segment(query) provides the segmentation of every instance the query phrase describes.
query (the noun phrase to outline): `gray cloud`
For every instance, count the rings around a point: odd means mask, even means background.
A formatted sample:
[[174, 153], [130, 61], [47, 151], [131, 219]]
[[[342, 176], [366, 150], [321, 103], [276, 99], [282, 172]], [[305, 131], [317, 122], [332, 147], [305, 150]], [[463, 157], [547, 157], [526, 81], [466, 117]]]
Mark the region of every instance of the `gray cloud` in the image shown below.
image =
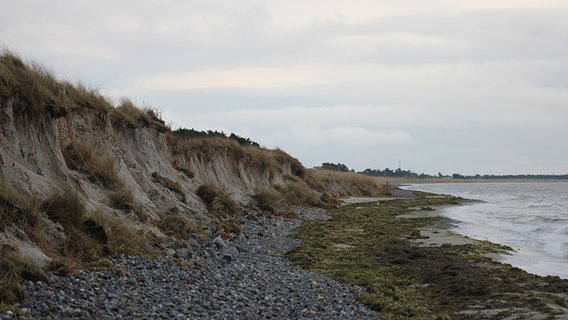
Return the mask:
[[306, 2], [298, 1], [120, 1], [55, 1], [23, 0], [4, 5], [0, 15], [0, 40], [7, 47], [53, 68], [62, 77], [102, 89], [112, 97], [129, 96], [139, 103], [153, 105], [162, 110], [166, 121], [171, 125], [238, 132], [271, 147], [281, 147], [311, 166], [325, 161], [342, 162], [357, 169], [395, 167], [400, 159], [413, 170], [431, 173], [451, 171], [466, 173], [568, 173], [568, 152], [559, 147], [568, 133], [564, 123], [568, 117], [568, 19], [568, 6], [559, 1], [530, 1], [457, 2], [438, 0], [425, 3], [412, 0], [396, 2], [362, 0], [356, 3], [335, 0]]

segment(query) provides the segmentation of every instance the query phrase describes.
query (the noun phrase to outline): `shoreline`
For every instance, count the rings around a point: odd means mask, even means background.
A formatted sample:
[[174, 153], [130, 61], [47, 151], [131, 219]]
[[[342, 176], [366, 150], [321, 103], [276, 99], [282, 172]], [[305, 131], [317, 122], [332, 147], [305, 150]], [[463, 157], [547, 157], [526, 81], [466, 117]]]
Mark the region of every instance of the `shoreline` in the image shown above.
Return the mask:
[[[524, 270], [531, 273], [542, 276], [558, 276], [564, 279], [568, 279], [567, 260], [556, 256], [548, 251], [536, 251], [534, 246], [527, 246], [527, 241], [516, 242], [509, 234], [496, 227], [484, 227], [482, 223], [476, 223], [468, 222], [458, 224], [454, 230], [455, 233], [474, 239], [483, 240], [488, 240], [492, 242], [510, 246], [514, 249], [511, 253], [496, 258], [499, 262], [511, 264]], [[441, 208], [439, 211], [442, 216], [465, 221], [469, 221], [468, 217], [478, 211], [483, 211], [482, 207], [474, 207], [493, 203], [491, 198], [484, 198], [480, 195], [484, 199], [470, 201], [460, 208]], [[437, 190], [432, 192], [465, 196], [464, 193], [448, 191], [451, 190], [469, 190], [469, 187], [465, 189], [458, 187], [454, 188], [451, 184], [439, 189], [433, 184], [429, 187], [421, 189], [419, 184], [415, 184], [403, 189], [408, 190]], [[527, 182], [533, 184], [538, 183], [551, 184], [556, 182]], [[469, 205], [475, 206], [469, 209]], [[531, 238], [536, 235], [532, 235], [527, 238]]]
[[553, 276], [538, 276], [494, 259], [497, 255], [506, 253], [510, 248], [486, 241], [471, 239], [450, 231], [452, 220], [438, 215], [434, 208], [439, 205], [457, 204], [458, 198], [450, 197], [428, 196], [424, 194], [414, 199], [397, 199], [385, 201], [349, 204], [330, 211], [331, 220], [313, 222], [301, 227], [295, 235], [305, 242], [288, 254], [290, 259], [306, 269], [331, 275], [335, 279], [367, 288], [367, 292], [358, 298], [380, 314], [390, 319], [428, 319], [435, 318], [470, 319], [564, 318], [568, 317], [568, 280]]

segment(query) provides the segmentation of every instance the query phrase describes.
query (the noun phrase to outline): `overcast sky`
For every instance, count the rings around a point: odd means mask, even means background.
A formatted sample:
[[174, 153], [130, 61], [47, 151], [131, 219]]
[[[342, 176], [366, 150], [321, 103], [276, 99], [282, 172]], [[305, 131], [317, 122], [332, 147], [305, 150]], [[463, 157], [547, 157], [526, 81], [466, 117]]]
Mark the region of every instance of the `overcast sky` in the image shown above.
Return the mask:
[[521, 174], [525, 173], [568, 174], [568, 1], [528, 0], [340, 0], [300, 0], [86, 1], [0, 0], [0, 45], [54, 70], [59, 77], [99, 89], [111, 98], [129, 97], [140, 106], [149, 106], [161, 110], [164, 120], [174, 128], [213, 129], [248, 137], [266, 147], [283, 149], [310, 168], [325, 162], [342, 163], [355, 170], [397, 168], [432, 174]]

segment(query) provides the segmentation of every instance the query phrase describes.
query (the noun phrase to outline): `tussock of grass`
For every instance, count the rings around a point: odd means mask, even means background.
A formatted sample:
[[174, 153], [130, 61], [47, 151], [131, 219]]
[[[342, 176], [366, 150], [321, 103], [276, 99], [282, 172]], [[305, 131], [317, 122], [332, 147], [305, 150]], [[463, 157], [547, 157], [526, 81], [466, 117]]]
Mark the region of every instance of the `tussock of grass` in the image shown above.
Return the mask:
[[164, 132], [169, 130], [162, 119], [160, 118], [159, 114], [156, 110], [149, 108], [142, 109], [137, 107], [129, 98], [122, 98], [119, 105], [111, 110], [110, 115], [112, 122], [119, 125], [132, 128], [149, 127], [151, 126], [157, 128], [159, 131]]
[[179, 164], [178, 162], [171, 163], [175, 169], [183, 173], [189, 178], [194, 178], [195, 175], [193, 171], [186, 165]]
[[204, 230], [193, 220], [188, 217], [186, 217], [172, 213], [170, 214], [164, 214], [159, 221], [154, 224], [166, 234], [175, 238], [182, 241], [186, 241], [190, 233], [196, 233], [202, 241], [206, 238]]
[[138, 108], [128, 99], [124, 98], [116, 108], [112, 103], [97, 90], [88, 88], [81, 84], [72, 84], [67, 81], [57, 79], [52, 71], [34, 62], [26, 61], [12, 52], [3, 49], [0, 55], [0, 100], [17, 99], [17, 111], [24, 113], [28, 118], [37, 119], [46, 113], [53, 117], [61, 117], [78, 108], [98, 109], [108, 113], [113, 123], [130, 128], [153, 127], [162, 132], [170, 130], [161, 119], [159, 112], [151, 108]]
[[300, 180], [296, 180], [276, 188], [282, 196], [289, 204], [296, 205], [322, 206], [319, 195], [314, 192], [304, 181]]
[[114, 163], [114, 158], [110, 156], [103, 158], [96, 158], [93, 154], [90, 147], [82, 143], [77, 142], [67, 145], [62, 151], [63, 155], [68, 167], [73, 170], [77, 170], [86, 174], [91, 182], [100, 184], [105, 187], [114, 188], [118, 187], [120, 180], [116, 171]]
[[0, 178], [0, 228], [11, 223], [14, 223], [20, 226], [24, 226], [34, 228], [39, 224], [41, 217], [39, 206], [40, 202], [33, 197], [29, 197], [25, 192], [12, 187], [11, 189], [5, 185]]
[[218, 137], [196, 138], [181, 138], [171, 134], [169, 140], [174, 153], [186, 156], [186, 158], [191, 158], [195, 154], [201, 161], [210, 161], [216, 156], [228, 156], [235, 164], [239, 164], [249, 168], [253, 168], [261, 172], [267, 170], [271, 170], [275, 172], [281, 172], [282, 168], [288, 166], [292, 175], [302, 178], [306, 174], [306, 170], [298, 160], [279, 149], [271, 150], [251, 145], [242, 145], [233, 139]]
[[209, 182], [202, 185], [197, 189], [196, 193], [203, 201], [206, 205], [209, 211], [209, 215], [213, 218], [217, 229], [216, 231], [226, 238], [230, 238], [230, 234], [241, 234], [243, 227], [238, 216], [239, 208], [237, 204], [233, 200], [214, 184]]
[[175, 182], [172, 180], [166, 177], [162, 176], [157, 172], [153, 172], [152, 175], [151, 175], [154, 181], [161, 184], [168, 189], [176, 193], [181, 197], [181, 201], [184, 202], [186, 201], [185, 193], [179, 182]]
[[73, 85], [68, 82], [58, 80], [52, 71], [36, 63], [26, 61], [15, 54], [4, 49], [0, 57], [0, 99], [6, 99], [15, 98], [20, 101], [19, 105], [20, 110], [34, 117], [40, 116], [42, 112], [46, 111], [55, 116], [65, 115], [71, 108], [78, 107], [98, 108], [108, 110], [111, 106], [107, 99], [96, 90], [89, 89], [81, 85]]
[[16, 252], [16, 250], [8, 246], [2, 246], [0, 249], [0, 304], [12, 304], [22, 300], [25, 296], [25, 289], [23, 285], [23, 280], [38, 281], [47, 281], [47, 278], [44, 272], [29, 261]]
[[99, 212], [90, 213], [90, 218], [103, 228], [107, 237], [106, 244], [107, 254], [116, 254], [121, 253], [137, 255], [145, 254], [144, 241], [147, 241], [147, 234], [142, 232], [138, 232], [126, 221], [114, 218]]
[[85, 225], [87, 211], [82, 197], [76, 191], [69, 188], [64, 188], [53, 194], [42, 203], [41, 208], [52, 221], [60, 223], [64, 228], [67, 239], [61, 244], [60, 253], [64, 256], [70, 256], [80, 260], [102, 256], [105, 251], [105, 244], [98, 241], [98, 237], [92, 237], [87, 233], [87, 229]]
[[295, 211], [290, 208], [283, 196], [283, 195], [278, 192], [274, 191], [269, 191], [265, 190], [257, 193], [251, 197], [253, 198], [254, 204], [255, 209], [268, 214], [298, 219], [299, 217]]

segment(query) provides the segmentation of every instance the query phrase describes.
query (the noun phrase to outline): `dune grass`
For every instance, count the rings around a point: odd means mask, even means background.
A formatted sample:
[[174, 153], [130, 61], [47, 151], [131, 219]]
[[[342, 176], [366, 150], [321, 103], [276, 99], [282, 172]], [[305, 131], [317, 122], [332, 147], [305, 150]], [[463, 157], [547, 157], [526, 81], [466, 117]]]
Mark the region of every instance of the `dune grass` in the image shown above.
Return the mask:
[[311, 169], [309, 173], [317, 183], [321, 184], [323, 189], [333, 189], [334, 185], [338, 186], [342, 193], [335, 194], [335, 196], [343, 197], [350, 196], [377, 197], [381, 197], [390, 195], [390, 190], [388, 186], [381, 183], [378, 179], [354, 172], [342, 172], [323, 169]]

